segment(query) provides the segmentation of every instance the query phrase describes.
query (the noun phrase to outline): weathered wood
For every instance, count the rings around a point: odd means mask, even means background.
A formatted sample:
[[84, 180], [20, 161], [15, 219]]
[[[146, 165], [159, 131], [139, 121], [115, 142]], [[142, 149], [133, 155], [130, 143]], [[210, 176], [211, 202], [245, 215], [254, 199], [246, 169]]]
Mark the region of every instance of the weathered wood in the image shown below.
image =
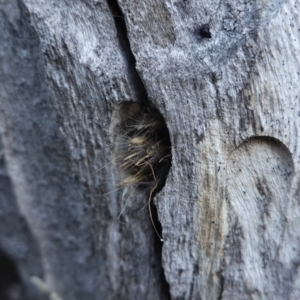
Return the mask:
[[[103, 0], [86, 1], [2, 0], [0, 4], [0, 88], [1, 188], [0, 249], [10, 254], [18, 267], [22, 279], [32, 299], [49, 297], [49, 293], [40, 291], [33, 276], [43, 279], [48, 289], [63, 299], [254, 299], [300, 299], [300, 233], [298, 229], [300, 189], [299, 184], [300, 152], [299, 131], [300, 127], [299, 82], [300, 55], [298, 1], [195, 1], [175, 0], [171, 1]], [[119, 104], [125, 101], [150, 102], [160, 110], [168, 126], [172, 147], [172, 165], [164, 188], [154, 197], [163, 238], [161, 261], [161, 245], [153, 229], [147, 209], [138, 212], [148, 201], [147, 194], [135, 188], [119, 187], [120, 175], [115, 163], [118, 151]], [[122, 218], [126, 225], [118, 223], [118, 217], [124, 206], [127, 202]]]

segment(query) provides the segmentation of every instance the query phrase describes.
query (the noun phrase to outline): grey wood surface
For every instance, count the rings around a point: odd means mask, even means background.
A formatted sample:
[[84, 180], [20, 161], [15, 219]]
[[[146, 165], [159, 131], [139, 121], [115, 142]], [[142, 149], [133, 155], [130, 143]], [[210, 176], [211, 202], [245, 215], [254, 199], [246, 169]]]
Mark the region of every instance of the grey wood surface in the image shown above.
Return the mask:
[[[189, 0], [114, 0], [0, 0], [0, 250], [10, 255], [15, 262], [30, 299], [296, 299], [300, 299], [300, 174], [300, 109], [299, 98], [300, 36], [299, 1]], [[119, 183], [122, 177], [115, 164], [118, 153], [120, 104], [127, 101], [148, 102], [159, 109], [169, 130], [172, 147], [172, 164], [164, 187], [153, 199], [162, 231], [163, 244], [159, 240], [151, 223], [147, 208], [140, 210], [149, 201], [146, 193], [134, 187], [121, 187]]]

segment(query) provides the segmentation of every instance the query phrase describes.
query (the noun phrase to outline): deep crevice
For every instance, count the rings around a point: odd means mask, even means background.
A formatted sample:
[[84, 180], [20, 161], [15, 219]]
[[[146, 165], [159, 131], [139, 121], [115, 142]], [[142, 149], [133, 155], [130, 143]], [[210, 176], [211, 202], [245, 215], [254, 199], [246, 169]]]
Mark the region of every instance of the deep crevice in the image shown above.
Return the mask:
[[[158, 115], [159, 113], [158, 119], [163, 118], [156, 108], [152, 105], [148, 98], [146, 90], [141, 78], [136, 69], [136, 60], [131, 49], [130, 44], [128, 37], [126, 25], [123, 14], [117, 0], [106, 0], [111, 13], [114, 19], [115, 24], [117, 33], [117, 36], [121, 50], [125, 58], [127, 64], [127, 68], [129, 75], [129, 84], [131, 85], [133, 92], [134, 92], [142, 110], [148, 107], [148, 112], [150, 112]], [[168, 299], [170, 299], [170, 290], [168, 282], [166, 280], [163, 268], [161, 267], [161, 278], [162, 280], [161, 285], [164, 295]], [[158, 230], [160, 237], [162, 232], [161, 225], [158, 219], [157, 212], [155, 205], [151, 201], [151, 209], [153, 221], [157, 230]], [[164, 177], [161, 181], [161, 184], [154, 190], [152, 194], [152, 198], [156, 194], [162, 189], [164, 185], [166, 180], [166, 176], [169, 170], [171, 162], [171, 155], [170, 153], [169, 165], [165, 171]], [[159, 260], [161, 266], [162, 244], [157, 237], [154, 242], [155, 242], [155, 246], [156, 252], [159, 256]], [[167, 143], [169, 143], [169, 148], [171, 148], [169, 133], [164, 121], [163, 119], [165, 129], [167, 132], [164, 139], [168, 139]], [[132, 104], [128, 103], [126, 109]]]
[[106, 0], [109, 8], [114, 20], [116, 28], [118, 41], [123, 54], [127, 63], [127, 67], [129, 75], [129, 79], [132, 89], [136, 94], [137, 98], [140, 103], [145, 103], [149, 102], [148, 99], [146, 90], [142, 81], [136, 69], [136, 60], [133, 54], [131, 49], [130, 44], [128, 37], [127, 30], [123, 14], [117, 1], [118, 0]]
[[28, 298], [25, 294], [25, 290], [23, 285], [16, 265], [12, 258], [6, 253], [0, 249], [0, 300], [24, 300]]

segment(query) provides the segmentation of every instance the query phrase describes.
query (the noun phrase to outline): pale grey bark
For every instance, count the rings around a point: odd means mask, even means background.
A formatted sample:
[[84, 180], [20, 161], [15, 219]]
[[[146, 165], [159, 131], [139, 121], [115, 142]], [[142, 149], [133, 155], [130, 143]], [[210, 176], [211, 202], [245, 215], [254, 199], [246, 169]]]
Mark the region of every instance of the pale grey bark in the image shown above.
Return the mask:
[[[300, 299], [300, 232], [299, 227], [300, 201], [300, 107], [299, 103], [300, 25], [298, 1], [275, 1], [118, 0], [123, 16], [114, 8], [113, 1], [95, 0], [88, 1], [70, 0], [0, 0], [0, 154], [0, 250], [9, 254], [15, 261], [30, 299], [49, 298], [51, 292], [63, 300], [88, 299]], [[150, 102], [160, 110], [169, 129], [172, 146], [172, 165], [164, 188], [154, 197], [164, 241], [162, 247], [153, 229], [147, 209], [140, 210], [147, 202], [147, 196], [139, 190], [122, 188], [118, 185], [120, 176], [113, 162], [117, 155], [118, 105], [125, 101], [144, 101], [146, 91]], [[126, 201], [128, 205], [122, 217], [126, 226], [117, 221]], [[42, 280], [49, 291], [45, 292], [33, 278]], [[122, 24], [124, 16], [127, 32]]]

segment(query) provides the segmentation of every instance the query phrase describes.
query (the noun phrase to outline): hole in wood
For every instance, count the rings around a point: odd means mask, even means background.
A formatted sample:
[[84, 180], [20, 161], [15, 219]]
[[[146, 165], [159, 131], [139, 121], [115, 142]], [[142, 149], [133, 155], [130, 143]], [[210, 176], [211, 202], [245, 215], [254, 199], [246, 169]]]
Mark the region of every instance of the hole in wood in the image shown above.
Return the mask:
[[[119, 107], [117, 117], [118, 120], [115, 126], [116, 138], [115, 157], [114, 159], [116, 170], [118, 174], [118, 185], [124, 190], [124, 194], [130, 194], [130, 198], [134, 198], [135, 194], [144, 193], [146, 201], [140, 208], [140, 210], [148, 206], [151, 221], [158, 237], [163, 241], [160, 234], [161, 228], [155, 208], [152, 204], [152, 197], [163, 188], [171, 165], [171, 145], [169, 132], [163, 117], [159, 111], [147, 101], [143, 103], [130, 102], [122, 103]], [[127, 198], [120, 214], [119, 219], [124, 211], [129, 199]]]
[[210, 30], [210, 28], [208, 24], [205, 24], [201, 26], [198, 30], [199, 35], [203, 38], [209, 38], [209, 40], [212, 36]]
[[159, 111], [151, 105], [131, 102], [121, 104], [119, 112], [120, 121], [118, 126], [119, 136], [116, 162], [118, 170], [122, 173], [123, 178], [120, 182], [121, 186], [135, 185], [140, 188], [149, 192], [151, 197], [160, 190], [164, 186], [171, 163], [171, 145], [169, 133], [163, 117]]

